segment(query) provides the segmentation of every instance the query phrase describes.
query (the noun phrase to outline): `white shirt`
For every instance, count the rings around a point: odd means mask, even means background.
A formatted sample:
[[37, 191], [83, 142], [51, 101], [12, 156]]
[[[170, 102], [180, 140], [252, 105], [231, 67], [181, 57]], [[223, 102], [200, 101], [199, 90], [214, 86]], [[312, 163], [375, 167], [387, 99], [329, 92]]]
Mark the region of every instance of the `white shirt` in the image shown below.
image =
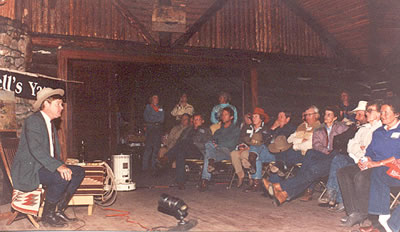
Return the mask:
[[[362, 125], [356, 133], [354, 137], [355, 138], [350, 139], [348, 143], [348, 147], [347, 152], [348, 152], [350, 157], [356, 162], [354, 163], [358, 163], [361, 158], [365, 156], [366, 150], [372, 139], [372, 135], [375, 130], [382, 126], [382, 124], [380, 120], [376, 121], [372, 122], [374, 123], [369, 123]], [[361, 149], [361, 145], [362, 146], [366, 147], [363, 149]]]
[[45, 113], [42, 111], [40, 111], [42, 115], [44, 118], [48, 132], [49, 140], [50, 150], [50, 154], [53, 158], [54, 156], [54, 151], [52, 135], [52, 125], [50, 117]]

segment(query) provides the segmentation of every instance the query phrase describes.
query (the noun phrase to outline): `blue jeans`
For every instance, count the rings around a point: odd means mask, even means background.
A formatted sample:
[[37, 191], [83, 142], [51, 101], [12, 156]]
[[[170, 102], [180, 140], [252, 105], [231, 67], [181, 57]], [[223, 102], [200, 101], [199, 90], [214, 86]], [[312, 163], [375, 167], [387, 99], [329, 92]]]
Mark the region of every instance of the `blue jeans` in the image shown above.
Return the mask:
[[369, 198], [368, 213], [375, 215], [386, 215], [390, 214], [390, 187], [400, 186], [400, 180], [392, 177], [386, 174], [388, 167], [384, 166], [380, 166], [382, 167], [377, 167], [372, 169], [370, 189]]
[[223, 160], [230, 160], [230, 152], [231, 152], [229, 148], [219, 146], [215, 147], [213, 143], [210, 141], [205, 144], [205, 148], [206, 152], [204, 156], [204, 161], [202, 173], [202, 179], [210, 180], [211, 178], [211, 173], [208, 172], [208, 160], [210, 159], [214, 159], [216, 163], [217, 162]]
[[343, 201], [339, 185], [337, 176], [337, 172], [340, 168], [348, 166], [354, 164], [354, 160], [350, 157], [348, 155], [338, 154], [333, 158], [333, 159], [330, 167], [329, 176], [327, 184], [327, 189], [336, 192], [336, 202], [338, 203], [342, 203]]
[[304, 157], [301, 153], [301, 151], [296, 151], [291, 148], [286, 151], [282, 152], [277, 155], [276, 156], [276, 160], [279, 161], [283, 161], [286, 165], [290, 167], [303, 162], [304, 158]]
[[275, 161], [275, 156], [270, 153], [268, 149], [265, 145], [260, 145], [262, 146], [250, 146], [249, 153], [251, 153], [252, 152], [257, 154], [256, 167], [256, 173], [252, 175], [251, 176], [252, 179], [261, 179], [262, 177], [262, 169], [263, 163], [265, 163]]
[[160, 149], [161, 143], [161, 128], [158, 126], [148, 126], [146, 130], [146, 134], [145, 143], [144, 153], [142, 163], [142, 170], [146, 171], [148, 169], [149, 163], [150, 157], [151, 159], [151, 166], [154, 170], [156, 164], [156, 160]]
[[400, 206], [397, 206], [396, 208], [391, 215], [390, 219], [388, 220], [388, 224], [390, 228], [393, 232], [398, 232], [400, 229]]
[[83, 168], [79, 166], [67, 165], [67, 166], [72, 172], [72, 177], [70, 181], [67, 181], [63, 179], [58, 171], [50, 172], [47, 168], [43, 167], [39, 169], [39, 175], [40, 183], [46, 186], [46, 201], [53, 203], [57, 203], [62, 197], [65, 192], [71, 195], [73, 195], [81, 183], [85, 176], [85, 172]]
[[184, 139], [180, 141], [167, 152], [166, 155], [167, 156], [169, 161], [177, 160], [176, 161], [176, 182], [181, 183], [185, 182], [185, 159], [188, 158], [198, 158], [203, 156], [199, 149], [195, 146], [191, 140], [187, 139]]
[[[291, 148], [289, 150], [285, 151], [282, 152], [276, 155], [276, 161], [282, 161], [287, 167], [291, 167], [299, 163], [303, 163], [304, 157], [301, 153], [301, 151], [296, 151]], [[280, 183], [284, 178], [281, 177], [276, 174], [272, 173], [268, 180], [272, 183]], [[313, 185], [309, 187], [313, 189]]]
[[323, 153], [316, 150], [309, 150], [306, 154], [301, 168], [295, 177], [282, 181], [281, 184], [282, 189], [288, 193], [289, 199], [292, 199], [299, 195], [311, 185], [315, 181], [325, 176], [328, 176], [329, 172], [330, 165], [332, 160], [335, 155], [336, 154], [332, 153], [328, 155]]

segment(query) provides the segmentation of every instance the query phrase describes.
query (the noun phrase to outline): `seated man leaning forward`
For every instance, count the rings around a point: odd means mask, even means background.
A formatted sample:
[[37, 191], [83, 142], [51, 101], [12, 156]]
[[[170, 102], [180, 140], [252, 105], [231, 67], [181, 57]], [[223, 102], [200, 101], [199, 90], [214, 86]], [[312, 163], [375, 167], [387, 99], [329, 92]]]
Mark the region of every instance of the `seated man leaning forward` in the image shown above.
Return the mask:
[[63, 100], [64, 90], [59, 89], [43, 88], [37, 95], [37, 99], [33, 106], [34, 113], [25, 120], [18, 149], [11, 169], [11, 174], [14, 188], [21, 191], [32, 191], [38, 188], [39, 184], [46, 185], [46, 196], [42, 220], [45, 225], [56, 227], [62, 227], [66, 225], [68, 221], [75, 220], [67, 217], [64, 212], [67, 206], [69, 201], [82, 181], [85, 175], [84, 169], [78, 166], [65, 165], [61, 159], [60, 148], [56, 129], [52, 122], [52, 120], [60, 117], [63, 109]]
[[205, 145], [206, 152], [205, 152], [203, 169], [202, 172], [202, 179], [201, 184], [199, 190], [204, 191], [207, 189], [209, 180], [211, 179], [211, 173], [214, 169], [214, 162], [224, 160], [230, 160], [230, 151], [234, 150], [239, 138], [240, 129], [233, 124], [234, 112], [230, 107], [226, 107], [222, 110], [221, 119], [222, 123], [221, 128], [216, 131], [213, 136], [211, 141], [207, 142]]
[[299, 195], [311, 185], [315, 181], [324, 176], [328, 176], [331, 162], [336, 153], [332, 151], [333, 145], [333, 137], [346, 131], [348, 128], [345, 124], [337, 121], [339, 115], [339, 111], [338, 107], [332, 106], [325, 109], [324, 124], [314, 132], [312, 140], [313, 145], [313, 149], [308, 151], [304, 159], [303, 164], [298, 173], [295, 177], [285, 180], [280, 183], [270, 183], [267, 179], [263, 179], [264, 186], [267, 188], [269, 194], [274, 198], [276, 205], [280, 205], [288, 200], [293, 199]]
[[270, 128], [262, 131], [263, 135], [264, 145], [258, 146], [250, 146], [249, 155], [248, 162], [249, 160], [250, 166], [251, 179], [250, 186], [245, 191], [258, 191], [261, 187], [260, 183], [261, 183], [263, 163], [268, 163], [276, 160], [276, 156], [272, 154], [269, 147], [274, 144], [281, 139], [286, 140], [287, 137], [295, 131], [295, 127], [290, 123], [291, 117], [291, 113], [287, 111], [280, 111], [277, 116], [276, 120]]
[[264, 124], [268, 122], [268, 116], [263, 109], [259, 108], [255, 108], [252, 117], [252, 124], [244, 126], [243, 127], [240, 134], [239, 143], [234, 151], [231, 152], [232, 164], [235, 170], [235, 172], [238, 177], [238, 182], [237, 187], [239, 188], [243, 183], [244, 178], [245, 174], [242, 167], [242, 162], [244, 167], [249, 169], [250, 165], [248, 162], [248, 159], [250, 146], [266, 146], [262, 144], [262, 133], [265, 128]]
[[169, 163], [176, 160], [176, 181], [180, 190], [185, 189], [185, 158], [199, 158], [204, 156], [205, 152], [205, 143], [211, 139], [211, 130], [207, 127], [203, 126], [204, 122], [203, 116], [200, 114], [195, 114], [193, 117], [193, 125], [187, 128], [182, 132], [180, 137], [175, 145], [166, 153]]

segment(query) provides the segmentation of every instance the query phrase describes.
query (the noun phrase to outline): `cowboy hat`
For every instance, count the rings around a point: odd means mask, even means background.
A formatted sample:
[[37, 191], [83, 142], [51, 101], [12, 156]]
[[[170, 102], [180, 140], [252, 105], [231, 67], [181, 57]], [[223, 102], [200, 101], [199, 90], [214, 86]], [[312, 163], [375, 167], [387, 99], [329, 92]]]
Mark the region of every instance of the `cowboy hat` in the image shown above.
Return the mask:
[[268, 148], [271, 153], [279, 153], [287, 150], [293, 145], [290, 143], [288, 143], [286, 138], [284, 135], [280, 135], [275, 138], [274, 142], [268, 145]]
[[350, 112], [355, 113], [357, 111], [366, 111], [367, 101], [359, 101], [358, 106]]
[[259, 115], [264, 117], [265, 119], [264, 118], [264, 123], [267, 123], [269, 121], [269, 117], [267, 113], [265, 113], [265, 112], [262, 108], [256, 107], [254, 110], [253, 114], [259, 114]]
[[62, 96], [64, 95], [64, 91], [65, 90], [61, 89], [44, 88], [38, 92], [37, 95], [37, 99], [33, 104], [33, 110], [34, 112], [38, 111], [43, 102], [48, 98], [54, 95], [58, 95]]

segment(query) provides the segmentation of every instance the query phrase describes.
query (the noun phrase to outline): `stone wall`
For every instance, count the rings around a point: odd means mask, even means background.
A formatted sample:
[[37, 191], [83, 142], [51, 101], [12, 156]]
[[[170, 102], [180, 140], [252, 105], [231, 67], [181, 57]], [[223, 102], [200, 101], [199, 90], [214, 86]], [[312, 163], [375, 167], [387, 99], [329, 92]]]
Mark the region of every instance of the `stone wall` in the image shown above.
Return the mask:
[[[26, 71], [32, 59], [32, 43], [27, 27], [18, 21], [3, 17], [0, 16], [0, 67], [20, 71]], [[0, 91], [3, 92], [0, 96], [7, 96], [7, 102], [15, 102], [15, 107], [10, 107], [5, 110], [0, 110], [0, 117], [4, 118], [7, 112], [7, 117], [10, 117], [9, 109], [13, 109], [16, 113], [11, 114], [15, 119], [5, 121], [9, 122], [13, 120], [17, 122], [13, 125], [17, 128], [7, 128], [17, 130], [17, 135], [19, 135], [21, 130], [22, 124], [25, 118], [31, 114], [31, 105], [32, 101], [12, 96], [10, 100], [9, 92], [4, 94], [3, 86], [0, 86]], [[4, 204], [10, 202], [11, 196], [11, 190], [1, 161], [0, 160], [1, 165], [0, 178], [0, 204]], [[3, 104], [0, 104], [0, 109]]]

